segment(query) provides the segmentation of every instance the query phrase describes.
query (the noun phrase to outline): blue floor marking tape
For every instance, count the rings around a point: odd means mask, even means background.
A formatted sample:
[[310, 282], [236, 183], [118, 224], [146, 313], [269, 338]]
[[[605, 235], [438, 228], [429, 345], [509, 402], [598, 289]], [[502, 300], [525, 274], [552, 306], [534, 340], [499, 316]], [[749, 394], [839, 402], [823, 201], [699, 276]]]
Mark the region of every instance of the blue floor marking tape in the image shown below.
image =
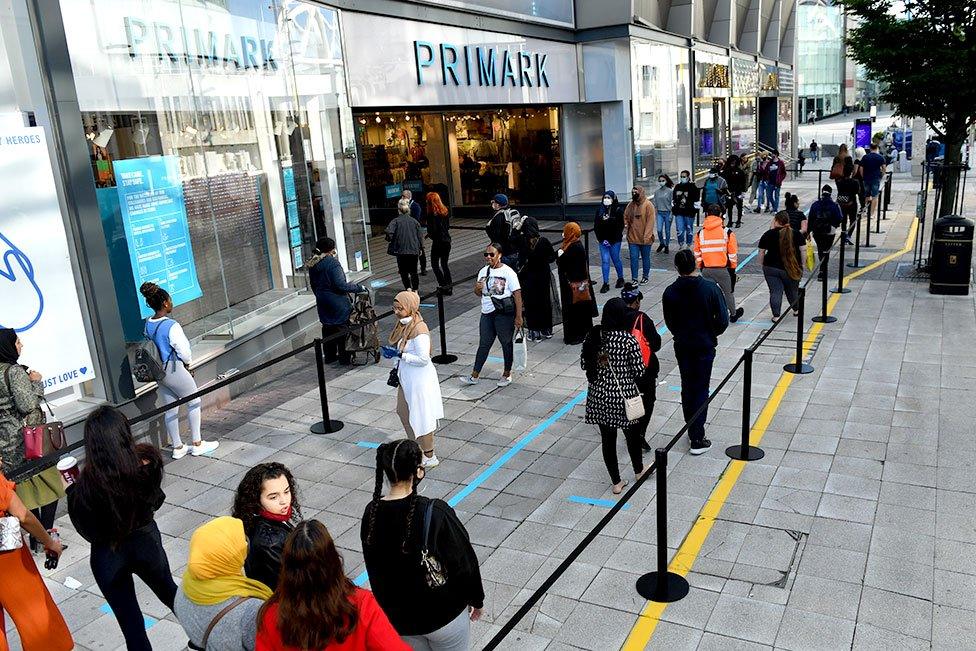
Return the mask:
[[[158, 622], [158, 620], [147, 615], [143, 615], [145, 629], [148, 630], [149, 629]], [[113, 614], [113, 611], [108, 603], [104, 603], [100, 606], [99, 610], [105, 614]]]
[[370, 283], [370, 286], [374, 288], [379, 288], [387, 286], [390, 282], [383, 280], [375, 280]]
[[372, 449], [376, 449], [381, 445], [378, 443], [367, 441], [360, 441], [356, 443], [357, 446]]
[[[585, 400], [587, 391], [583, 391], [564, 404], [561, 408], [537, 425], [494, 462], [483, 471], [472, 481], [446, 502], [453, 508], [484, 483], [510, 460], [547, 429], [556, 422]], [[358, 587], [364, 585], [368, 578], [368, 574], [364, 571], [353, 580]]]
[[[568, 496], [569, 501], [574, 503], [611, 508], [616, 504], [616, 501], [608, 499], [600, 499], [584, 497], [575, 495]], [[624, 511], [630, 507], [629, 503], [625, 503], [622, 507]]]
[[495, 363], [504, 363], [504, 359], [502, 357], [492, 356], [488, 356], [486, 360]]
[[436, 304], [426, 303], [420, 303], [420, 307], [431, 308], [437, 307], [436, 306]]
[[741, 269], [744, 267], [753, 259], [758, 255], [759, 249], [756, 249], [745, 258], [741, 264], [737, 265], [737, 269]]

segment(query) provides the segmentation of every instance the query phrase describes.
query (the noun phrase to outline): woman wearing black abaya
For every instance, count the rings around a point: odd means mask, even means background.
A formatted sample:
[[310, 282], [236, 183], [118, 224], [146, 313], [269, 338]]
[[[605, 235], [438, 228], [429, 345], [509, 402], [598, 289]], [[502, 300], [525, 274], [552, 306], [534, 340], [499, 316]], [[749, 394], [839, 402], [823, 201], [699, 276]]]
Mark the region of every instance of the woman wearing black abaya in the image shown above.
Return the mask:
[[563, 242], [558, 254], [557, 265], [559, 271], [560, 289], [563, 317], [564, 341], [571, 346], [581, 344], [593, 325], [593, 318], [598, 315], [597, 307], [590, 280], [588, 257], [584, 246], [581, 240], [581, 228], [576, 222], [570, 222], [565, 225], [563, 231]]
[[521, 240], [524, 246], [519, 256], [524, 263], [518, 273], [519, 279], [522, 287], [525, 327], [528, 331], [529, 341], [540, 341], [553, 337], [553, 308], [552, 273], [551, 264], [558, 259], [551, 243], [540, 234], [537, 220], [527, 216], [521, 224]]

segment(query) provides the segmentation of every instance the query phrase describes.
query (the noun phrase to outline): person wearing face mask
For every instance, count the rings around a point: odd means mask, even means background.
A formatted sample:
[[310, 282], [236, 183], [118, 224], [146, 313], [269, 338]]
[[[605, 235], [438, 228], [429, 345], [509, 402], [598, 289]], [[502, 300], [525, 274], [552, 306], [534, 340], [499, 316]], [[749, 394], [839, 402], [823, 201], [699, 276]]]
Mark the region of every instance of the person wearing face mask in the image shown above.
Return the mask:
[[656, 214], [656, 224], [659, 243], [657, 252], [669, 253], [669, 248], [671, 237], [672, 211], [673, 201], [673, 190], [674, 184], [666, 174], [661, 174], [658, 179], [658, 185], [652, 196], [652, 201]]
[[352, 302], [348, 294], [364, 293], [368, 290], [364, 285], [347, 282], [345, 272], [336, 255], [336, 243], [332, 238], [322, 237], [316, 243], [314, 254], [305, 265], [309, 280], [309, 285], [315, 297], [318, 315], [322, 328], [324, 363], [338, 362], [342, 365], [350, 365], [350, 357], [346, 350], [344, 337], [328, 339], [331, 335], [341, 332], [348, 323], [352, 309]]
[[434, 435], [439, 419], [444, 418], [443, 403], [438, 376], [430, 355], [432, 346], [428, 328], [420, 312], [420, 297], [415, 292], [403, 291], [395, 297], [393, 305], [398, 321], [389, 339], [391, 346], [382, 347], [383, 357], [397, 359], [397, 373], [399, 381], [396, 412], [409, 439], [417, 441], [423, 451], [423, 464], [425, 468], [433, 468], [440, 464], [434, 450]]
[[709, 171], [702, 187], [702, 204], [706, 206], [712, 204], [720, 206], [723, 210], [729, 193], [728, 185], [725, 179], [720, 176], [718, 167], [712, 167]]
[[617, 276], [617, 288], [622, 287], [624, 283], [622, 262], [620, 252], [624, 226], [623, 209], [620, 205], [615, 194], [612, 190], [607, 190], [604, 194], [601, 204], [597, 209], [594, 221], [594, 233], [600, 244], [601, 263], [603, 279], [603, 283], [600, 292], [605, 293], [609, 291], [610, 265], [612, 260]]
[[685, 248], [691, 246], [693, 239], [693, 231], [697, 213], [696, 205], [700, 200], [700, 188], [692, 181], [689, 170], [682, 170], [680, 176], [680, 182], [673, 189], [673, 206], [672, 211], [675, 217], [677, 237], [677, 241], [680, 248]]
[[651, 201], [647, 199], [645, 190], [641, 187], [635, 185], [632, 189], [632, 199], [628, 204], [624, 212], [624, 223], [626, 231], [629, 251], [632, 281], [638, 283], [638, 262], [642, 261], [642, 274], [639, 283], [646, 284], [649, 280], [651, 265], [652, 246], [655, 241], [656, 213]]
[[786, 168], [785, 161], [779, 158], [778, 151], [774, 149], [765, 169], [766, 193], [766, 198], [767, 210], [775, 213], [779, 211], [780, 193], [782, 184], [786, 177]]
[[[743, 199], [748, 181], [747, 173], [741, 167], [739, 156], [732, 155], [729, 159], [722, 172], [722, 176], [726, 181], [730, 195], [727, 208], [728, 214], [728, 222], [729, 226], [741, 227], [742, 223]], [[738, 216], [736, 221], [733, 225], [733, 214], [735, 208]]]

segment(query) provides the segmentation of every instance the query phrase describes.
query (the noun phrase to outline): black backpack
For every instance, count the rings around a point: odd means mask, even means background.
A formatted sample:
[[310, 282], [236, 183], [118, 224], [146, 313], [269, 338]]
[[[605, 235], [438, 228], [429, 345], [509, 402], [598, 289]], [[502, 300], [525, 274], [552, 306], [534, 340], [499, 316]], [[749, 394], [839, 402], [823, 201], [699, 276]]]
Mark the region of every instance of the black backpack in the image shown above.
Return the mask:
[[[137, 345], [132, 366], [132, 373], [137, 381], [145, 383], [161, 381], [166, 375], [165, 366], [170, 360], [163, 361], [158, 345], [148, 334], [148, 322], [144, 331], [144, 339]], [[164, 321], [157, 325], [154, 335], [159, 329]]]
[[825, 214], [819, 201], [812, 206], [808, 219], [808, 228], [811, 233], [815, 235], [829, 235], [834, 224], [831, 223], [829, 217]]

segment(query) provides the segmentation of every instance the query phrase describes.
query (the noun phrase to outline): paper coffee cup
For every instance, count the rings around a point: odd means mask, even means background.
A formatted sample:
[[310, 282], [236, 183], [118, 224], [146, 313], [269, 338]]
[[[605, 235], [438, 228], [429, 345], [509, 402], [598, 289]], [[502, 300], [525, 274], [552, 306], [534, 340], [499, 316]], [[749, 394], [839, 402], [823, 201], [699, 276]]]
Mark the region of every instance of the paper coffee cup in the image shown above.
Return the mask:
[[73, 456], [67, 456], [58, 461], [56, 466], [59, 472], [67, 484], [72, 484], [77, 481], [80, 472], [77, 459]]

